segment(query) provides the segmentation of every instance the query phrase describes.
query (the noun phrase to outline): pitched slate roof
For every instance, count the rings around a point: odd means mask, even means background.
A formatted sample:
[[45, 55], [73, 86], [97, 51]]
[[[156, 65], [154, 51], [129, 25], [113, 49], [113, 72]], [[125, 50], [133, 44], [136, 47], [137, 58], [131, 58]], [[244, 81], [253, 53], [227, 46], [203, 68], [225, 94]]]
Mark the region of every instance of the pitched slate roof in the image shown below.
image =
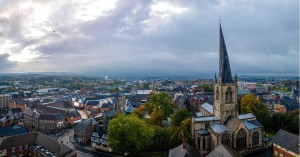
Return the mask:
[[230, 117], [225, 121], [224, 125], [228, 127], [230, 130], [235, 131], [238, 127], [241, 122], [241, 121], [238, 120], [234, 118]]
[[216, 117], [212, 116], [203, 116], [201, 117], [195, 117], [194, 121], [197, 122], [211, 121], [215, 121], [218, 120]]
[[77, 124], [74, 128], [74, 131], [85, 132], [86, 132], [87, 128], [89, 127], [90, 123], [79, 122], [81, 123]]
[[198, 150], [194, 147], [188, 144], [187, 145], [185, 149], [183, 148], [183, 144], [180, 145], [170, 150], [169, 151], [169, 157], [200, 157], [200, 154]]
[[50, 113], [40, 113], [42, 114], [37, 114], [39, 115], [38, 118], [38, 119], [53, 120], [60, 120], [66, 118], [64, 116], [59, 113], [52, 114]]
[[209, 126], [213, 131], [217, 133], [221, 133], [229, 131], [231, 131], [229, 128], [222, 124], [217, 123], [213, 123], [215, 124], [212, 124]]
[[17, 126], [14, 126], [10, 127], [6, 127], [0, 128], [0, 137], [11, 136], [15, 135], [24, 134], [28, 132], [24, 127]]
[[52, 152], [56, 153], [54, 154], [59, 154], [60, 156], [63, 155], [67, 154], [72, 151], [72, 149], [61, 143], [60, 143], [54, 139], [49, 137], [49, 136], [39, 133], [38, 133], [35, 140], [35, 144], [41, 145], [42, 146], [46, 148]]
[[222, 145], [217, 146], [213, 151], [209, 153], [206, 157], [242, 157], [242, 155], [240, 154], [235, 150], [225, 145], [220, 144]]
[[201, 135], [205, 134], [208, 134], [210, 132], [206, 129], [198, 129], [200, 130], [195, 130], [195, 133], [198, 134], [203, 134]]
[[299, 140], [299, 136], [283, 130], [279, 130], [271, 140], [274, 143], [282, 147], [299, 155], [300, 154], [299, 149], [299, 144], [300, 144]]
[[211, 114], [213, 114], [213, 106], [211, 104], [207, 103], [203, 103], [201, 106], [201, 107]]
[[26, 134], [23, 134], [11, 136], [3, 137], [0, 138], [0, 146], [1, 148], [5, 148], [17, 145], [18, 144], [32, 143], [34, 142], [37, 135], [37, 133], [30, 133]]
[[257, 118], [251, 113], [246, 113], [248, 114], [243, 114], [239, 115], [239, 119], [242, 120], [246, 119], [250, 119]]
[[247, 121], [243, 121], [243, 123], [246, 127], [247, 129], [251, 130], [257, 128], [259, 128], [259, 126], [253, 124]]
[[40, 145], [60, 156], [67, 156], [75, 153], [74, 150], [73, 150], [65, 145], [46, 135], [40, 133], [34, 132], [30, 133], [24, 134], [19, 135], [3, 137], [0, 138], [0, 147], [2, 148], [6, 148], [19, 145], [30, 144], [35, 144]]

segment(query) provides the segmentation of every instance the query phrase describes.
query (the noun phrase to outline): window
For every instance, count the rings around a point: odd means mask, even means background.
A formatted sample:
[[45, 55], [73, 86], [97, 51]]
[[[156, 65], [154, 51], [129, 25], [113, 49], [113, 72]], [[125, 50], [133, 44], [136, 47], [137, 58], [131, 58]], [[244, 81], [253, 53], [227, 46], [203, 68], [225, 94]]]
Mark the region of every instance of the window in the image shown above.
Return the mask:
[[283, 157], [283, 154], [280, 153], [280, 157]]
[[4, 148], [2, 151], [3, 154], [6, 154], [7, 152], [6, 148], [5, 150]]
[[201, 140], [199, 136], [198, 138], [198, 146], [199, 148], [198, 149], [202, 148], [200, 147], [201, 145]]
[[15, 147], [12, 147], [12, 152], [15, 152]]
[[23, 150], [23, 146], [19, 146], [19, 151], [22, 151]]
[[232, 93], [234, 92], [231, 91], [231, 87], [229, 87], [228, 86], [227, 91], [225, 94], [226, 98], [225, 96], [225, 102], [227, 103], [231, 103], [232, 101]]
[[274, 156], [278, 156], [278, 153], [275, 149]]
[[28, 149], [28, 145], [25, 145], [25, 149]]
[[247, 139], [246, 136], [246, 131], [244, 129], [240, 129], [237, 134], [236, 141], [236, 147], [239, 149], [245, 148], [246, 146]]
[[202, 139], [203, 145], [202, 144], [204, 150], [205, 148], [206, 150], [206, 137], [203, 137], [203, 141]]
[[225, 145], [230, 146], [230, 139], [231, 139], [229, 134], [228, 133], [224, 133], [222, 136], [222, 144]]
[[252, 136], [252, 146], [255, 146], [259, 144], [259, 133], [256, 131], [255, 131]]
[[219, 100], [219, 89], [217, 87], [216, 94], [216, 100]]

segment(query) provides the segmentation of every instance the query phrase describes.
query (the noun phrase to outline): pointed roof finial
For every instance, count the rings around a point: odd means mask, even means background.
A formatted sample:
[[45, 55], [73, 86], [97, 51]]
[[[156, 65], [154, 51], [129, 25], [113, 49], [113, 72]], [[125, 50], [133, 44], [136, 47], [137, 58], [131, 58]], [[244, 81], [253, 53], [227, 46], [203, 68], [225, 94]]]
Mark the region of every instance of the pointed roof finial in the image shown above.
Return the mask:
[[235, 83], [237, 83], [237, 73], [235, 73]]
[[217, 76], [215, 72], [215, 83], [217, 83]]

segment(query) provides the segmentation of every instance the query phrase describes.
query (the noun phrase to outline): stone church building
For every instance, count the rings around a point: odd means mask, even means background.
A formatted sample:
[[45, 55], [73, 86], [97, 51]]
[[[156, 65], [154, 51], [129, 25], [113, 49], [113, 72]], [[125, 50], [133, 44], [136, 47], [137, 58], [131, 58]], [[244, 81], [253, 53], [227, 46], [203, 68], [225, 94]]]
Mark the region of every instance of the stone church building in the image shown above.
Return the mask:
[[242, 154], [244, 154], [264, 148], [263, 139], [264, 132], [261, 124], [257, 120], [255, 116], [251, 113], [239, 115], [238, 112], [238, 106], [237, 95], [238, 90], [237, 77], [233, 78], [231, 72], [229, 59], [221, 26], [220, 24], [220, 39], [219, 56], [220, 54], [219, 63], [219, 77], [215, 76], [214, 93], [214, 100], [213, 105], [207, 103], [201, 104], [200, 111], [192, 120], [192, 136], [194, 140], [196, 148], [199, 149], [201, 156], [205, 156], [220, 144], [226, 145], [235, 149]]

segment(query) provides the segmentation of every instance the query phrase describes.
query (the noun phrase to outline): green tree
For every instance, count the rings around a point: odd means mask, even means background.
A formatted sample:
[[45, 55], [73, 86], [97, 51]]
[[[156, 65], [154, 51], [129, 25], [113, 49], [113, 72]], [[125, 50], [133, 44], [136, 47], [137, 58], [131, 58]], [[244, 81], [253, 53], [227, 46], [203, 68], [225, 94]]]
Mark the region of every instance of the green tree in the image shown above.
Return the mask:
[[151, 95], [150, 99], [146, 104], [147, 111], [150, 115], [156, 107], [158, 109], [161, 111], [163, 115], [163, 119], [165, 119], [173, 113], [173, 109], [174, 105], [172, 99], [172, 98], [169, 94], [165, 92], [162, 92], [157, 94]]
[[152, 144], [154, 142], [152, 141], [154, 134], [154, 130], [144, 121], [133, 115], [128, 116], [122, 115], [120, 115], [110, 121], [108, 128], [108, 142], [109, 146], [113, 148], [113, 150], [121, 152], [130, 152], [133, 154], [137, 153], [137, 152], [146, 148]]
[[203, 85], [205, 92], [213, 92], [213, 85], [211, 84], [205, 84]]
[[183, 120], [180, 125], [178, 128], [178, 126], [174, 126], [173, 128], [173, 132], [170, 138], [170, 141], [169, 141], [171, 148], [175, 147], [181, 144], [183, 139], [187, 139], [188, 143], [192, 143], [193, 142], [192, 140], [191, 131], [190, 127], [191, 129], [191, 119], [188, 118], [188, 119]]
[[166, 150], [170, 149], [169, 145], [169, 141], [172, 134], [172, 128], [170, 127], [165, 128], [155, 125], [151, 126], [151, 128], [153, 128], [155, 133], [153, 139], [153, 143], [151, 147], [150, 145], [150, 150], [152, 151], [156, 150], [154, 151], [161, 150]]
[[174, 113], [173, 114], [171, 118], [171, 124], [174, 126], [180, 126], [180, 123], [185, 119], [191, 116], [190, 115], [190, 114], [186, 108], [182, 108], [178, 110]]

